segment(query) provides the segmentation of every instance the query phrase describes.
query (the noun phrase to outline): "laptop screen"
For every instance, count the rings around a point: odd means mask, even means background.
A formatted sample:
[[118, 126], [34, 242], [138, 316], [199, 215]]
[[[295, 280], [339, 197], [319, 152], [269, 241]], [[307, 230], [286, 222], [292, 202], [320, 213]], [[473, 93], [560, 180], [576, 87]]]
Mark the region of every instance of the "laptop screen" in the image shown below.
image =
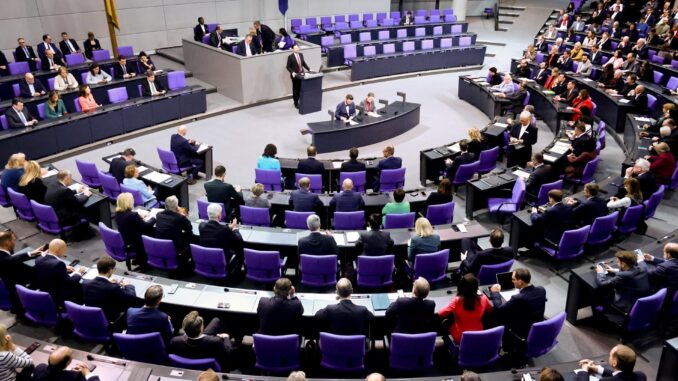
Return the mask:
[[504, 272], [502, 273], [497, 273], [496, 276], [497, 283], [501, 286], [501, 290], [504, 291], [511, 290], [515, 288], [513, 283], [512, 280], [512, 276], [513, 272]]

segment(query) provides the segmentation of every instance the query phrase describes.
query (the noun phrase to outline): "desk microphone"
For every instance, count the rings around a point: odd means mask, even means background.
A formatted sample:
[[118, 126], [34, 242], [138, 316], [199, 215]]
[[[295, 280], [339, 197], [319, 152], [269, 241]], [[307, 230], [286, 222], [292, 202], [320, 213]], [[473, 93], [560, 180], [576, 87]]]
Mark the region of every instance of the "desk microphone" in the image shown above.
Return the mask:
[[93, 355], [89, 354], [86, 357], [88, 361], [94, 361], [108, 363], [116, 365], [126, 366], [127, 365], [125, 362], [117, 360], [112, 360], [105, 358], [94, 357]]
[[656, 241], [659, 243], [675, 237], [675, 234], [669, 234], [671, 235], [666, 235], [658, 240]]

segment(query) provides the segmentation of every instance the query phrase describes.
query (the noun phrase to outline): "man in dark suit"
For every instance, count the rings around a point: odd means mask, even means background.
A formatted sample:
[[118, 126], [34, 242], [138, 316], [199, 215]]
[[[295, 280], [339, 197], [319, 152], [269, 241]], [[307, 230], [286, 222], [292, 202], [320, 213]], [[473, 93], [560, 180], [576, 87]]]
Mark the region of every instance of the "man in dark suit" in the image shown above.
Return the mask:
[[618, 21], [615, 21], [613, 24], [611, 29], [610, 30], [610, 37], [614, 38], [615, 39], [619, 39], [623, 36], [621, 36], [622, 30]]
[[19, 46], [15, 50], [16, 62], [28, 62], [31, 71], [35, 71], [37, 68], [37, 62], [39, 59], [35, 53], [32, 47], [27, 44], [24, 38], [21, 37], [17, 39]]
[[16, 284], [25, 285], [30, 282], [32, 275], [32, 268], [23, 264], [30, 259], [36, 257], [42, 253], [42, 247], [30, 252], [26, 252], [19, 254], [14, 254], [16, 239], [16, 234], [10, 230], [0, 232], [0, 278], [4, 283], [8, 293], [12, 302], [12, 309], [15, 314], [20, 308], [21, 304], [16, 294], [15, 288]]
[[489, 241], [492, 247], [484, 250], [475, 242], [468, 238], [463, 238], [461, 242], [462, 261], [459, 270], [460, 276], [470, 273], [477, 275], [482, 265], [490, 265], [503, 263], [514, 258], [512, 247], [503, 247], [504, 241], [504, 235], [501, 229], [493, 229], [490, 233]]
[[319, 255], [339, 255], [339, 249], [336, 242], [332, 236], [333, 235], [325, 234], [320, 232], [320, 218], [315, 214], [307, 217], [307, 227], [311, 233], [307, 236], [300, 238], [298, 242], [298, 254]]
[[[49, 185], [47, 189], [44, 200], [46, 205], [52, 206], [62, 226], [72, 226], [80, 223], [84, 215], [84, 205], [92, 193], [83, 185], [79, 185], [77, 193], [68, 187], [74, 184], [71, 172], [66, 170], [61, 170], [57, 175], [57, 182]], [[87, 225], [83, 224], [84, 228], [88, 229]]]
[[658, 288], [666, 287], [668, 291], [666, 299], [669, 305], [671, 303], [673, 296], [678, 289], [678, 244], [674, 243], [668, 243], [664, 246], [663, 253], [663, 259], [655, 257], [653, 255], [646, 253], [644, 255], [644, 260], [655, 265], [654, 268], [649, 268], [648, 272], [651, 282]]
[[356, 252], [357, 252], [363, 255], [379, 256], [388, 254], [393, 252], [393, 248], [394, 242], [391, 237], [389, 232], [380, 230], [381, 228], [382, 220], [381, 215], [377, 213], [374, 213], [369, 216], [368, 223], [370, 230], [359, 232], [359, 238], [356, 244]]
[[354, 304], [351, 300], [351, 295], [353, 291], [352, 285], [349, 279], [345, 278], [341, 278], [336, 285], [336, 293], [339, 300], [338, 304], [330, 304], [326, 307], [321, 309], [316, 312], [315, 317], [321, 332], [328, 332], [337, 335], [368, 335], [369, 322], [373, 320], [374, 316], [366, 307]]
[[9, 75], [8, 66], [8, 62], [4, 53], [0, 51], [0, 76], [4, 76]]
[[5, 114], [8, 125], [10, 129], [19, 129], [34, 126], [38, 124], [38, 120], [33, 117], [28, 109], [24, 107], [23, 101], [19, 98], [13, 98], [12, 103], [12, 107], [8, 108]]
[[648, 114], [648, 97], [646, 93], [644, 85], [638, 85], [635, 89], [629, 92], [625, 98], [629, 100], [631, 105], [635, 106], [636, 112], [643, 114]]
[[576, 381], [588, 381], [591, 375], [596, 377], [601, 381], [647, 381], [646, 375], [639, 371], [634, 371], [636, 360], [636, 353], [629, 347], [622, 344], [617, 344], [610, 352], [608, 362], [609, 365], [596, 365], [594, 361], [589, 359], [580, 360], [580, 364], [582, 371], [576, 372]]
[[49, 244], [48, 251], [42, 256], [37, 258], [35, 262], [33, 282], [31, 284], [33, 288], [49, 293], [57, 307], [62, 307], [66, 300], [72, 301], [78, 298], [81, 294], [81, 289], [80, 285], [81, 275], [85, 273], [87, 269], [86, 267], [80, 267], [77, 271], [72, 267], [67, 265], [62, 261], [65, 256], [67, 249], [66, 243], [60, 239], [53, 239]]
[[23, 79], [19, 81], [20, 95], [23, 98], [29, 98], [42, 96], [46, 94], [46, 89], [40, 81], [35, 79], [32, 73], [26, 73]]
[[330, 208], [335, 211], [340, 212], [351, 212], [363, 210], [365, 206], [361, 193], [353, 191], [353, 182], [350, 178], [346, 178], [342, 184], [342, 191], [334, 195], [330, 202]]
[[526, 181], [526, 190], [527, 194], [535, 198], [538, 196], [540, 188], [544, 184], [551, 182], [553, 176], [552, 173], [552, 168], [550, 164], [545, 164], [542, 153], [538, 152], [533, 155], [531, 161], [527, 163], [527, 167], [532, 167], [532, 171]]
[[194, 41], [198, 42], [202, 42], [202, 38], [209, 33], [208, 26], [206, 25], [203, 17], [199, 17], [198, 19], [198, 23], [194, 28]]
[[144, 306], [140, 308], [129, 308], [127, 311], [127, 334], [139, 334], [160, 332], [166, 344], [170, 342], [174, 329], [169, 316], [158, 309], [163, 296], [163, 289], [161, 285], [152, 285], [145, 291], [144, 300]]
[[121, 156], [112, 159], [109, 168], [109, 173], [114, 177], [115, 177], [118, 183], [122, 183], [125, 177], [124, 174], [125, 168], [130, 165], [136, 165], [135, 154], [136, 154], [135, 150], [131, 148], [127, 148], [122, 152]]
[[187, 250], [192, 237], [192, 227], [191, 223], [185, 215], [179, 209], [178, 204], [178, 200], [176, 196], [170, 196], [165, 201], [165, 210], [157, 213], [156, 217], [155, 236], [159, 239], [165, 239], [173, 241], [175, 248], [179, 254]]
[[156, 80], [155, 73], [151, 70], [146, 71], [146, 80], [141, 80], [142, 90], [142, 96], [148, 97], [164, 95], [166, 91], [164, 87], [160, 81]]
[[548, 206], [542, 213], [538, 213], [538, 209], [534, 206], [532, 209], [531, 219], [533, 224], [538, 231], [543, 232], [543, 235], [537, 234], [536, 237], [543, 237], [545, 243], [553, 245], [558, 245], [564, 232], [573, 226], [573, 212], [571, 208], [562, 203], [563, 191], [558, 189], [553, 189], [548, 192], [549, 199]]
[[531, 277], [530, 271], [524, 268], [520, 268], [513, 271], [512, 278], [513, 284], [515, 288], [519, 289], [519, 293], [514, 295], [506, 302], [502, 302], [501, 287], [498, 283], [490, 287], [491, 297], [498, 323], [505, 326], [507, 330], [504, 336], [505, 345], [506, 339], [513, 336], [507, 331], [509, 330], [522, 338], [526, 338], [530, 329], [534, 323], [542, 321], [544, 317], [546, 298], [546, 292], [544, 288], [539, 286], [535, 286], [530, 283]]
[[78, 364], [71, 370], [65, 370], [72, 363], [72, 349], [68, 347], [63, 346], [50, 353], [46, 364], [40, 364], [35, 367], [32, 380], [35, 381], [100, 381], [99, 376], [90, 374], [87, 364], [82, 363]]
[[231, 369], [230, 362], [230, 354], [232, 350], [232, 345], [229, 335], [223, 332], [225, 327], [222, 321], [217, 317], [213, 318], [205, 328], [203, 317], [199, 316], [198, 311], [192, 311], [187, 314], [183, 320], [182, 327], [184, 334], [180, 336], [173, 337], [170, 342], [168, 352], [183, 357], [191, 359], [215, 358], [224, 371]]
[[199, 172], [204, 171], [204, 161], [202, 160], [197, 152], [201, 144], [195, 140], [186, 138], [188, 129], [184, 124], [178, 128], [177, 133], [171, 136], [170, 147], [171, 150], [174, 154], [180, 167], [190, 167], [188, 175], [188, 181], [189, 185], [195, 184], [196, 180], [200, 178]]
[[41, 61], [41, 70], [46, 71], [54, 71], [58, 70], [61, 66], [66, 66], [62, 57], [54, 54], [51, 50], [47, 50], [44, 56]]
[[548, 44], [545, 39], [543, 35], [540, 35], [537, 40], [537, 41], [534, 45], [535, 49], [539, 52], [546, 52], [548, 47]]
[[602, 61], [603, 57], [602, 53], [598, 50], [600, 50], [598, 46], [599, 45], [595, 45], [591, 47], [589, 57], [589, 61], [594, 65], [600, 65]]
[[300, 53], [299, 45], [294, 44], [292, 48], [292, 54], [289, 55], [287, 61], [286, 68], [290, 75], [292, 81], [293, 97], [294, 107], [299, 108], [299, 103], [301, 83], [301, 76], [305, 69], [310, 72], [310, 69], [305, 61], [302, 53]]
[[584, 188], [584, 195], [587, 199], [583, 202], [579, 202], [572, 198], [567, 198], [567, 204], [573, 208], [573, 217], [574, 223], [578, 226], [592, 225], [596, 218], [604, 216], [609, 213], [605, 200], [599, 197], [598, 198], [599, 186], [595, 183], [587, 183]]
[[125, 79], [134, 77], [137, 73], [136, 65], [134, 65], [130, 62], [127, 62], [126, 56], [120, 55], [118, 58], [118, 62], [113, 65], [114, 71], [114, 79]]
[[62, 32], [61, 35], [62, 39], [59, 43], [60, 49], [64, 55], [69, 54], [81, 53], [80, 48], [75, 39], [70, 38], [67, 32]]
[[90, 280], [85, 280], [82, 285], [83, 289], [83, 297], [85, 305], [92, 307], [98, 307], [102, 309], [109, 322], [114, 322], [130, 307], [136, 304], [136, 298], [135, 287], [123, 279], [121, 282], [111, 279], [116, 263], [114, 259], [108, 256], [104, 256], [97, 261], [97, 266], [98, 276]]
[[[640, 189], [644, 200], [647, 200], [658, 188], [655, 177], [650, 170], [650, 165], [649, 161], [643, 158], [640, 158], [635, 161], [634, 166], [626, 169], [625, 178], [636, 178], [640, 184]], [[622, 184], [620, 186], [616, 196], [619, 198], [624, 197], [626, 191]]]
[[214, 177], [209, 181], [205, 182], [204, 187], [206, 192], [207, 200], [212, 203], [220, 203], [224, 205], [228, 217], [234, 213], [237, 214], [239, 205], [244, 205], [244, 201], [240, 185], [233, 186], [225, 181], [226, 169], [223, 165], [218, 165], [214, 170]]
[[453, 160], [451, 159], [446, 159], [445, 164], [447, 168], [446, 171], [446, 177], [453, 181], [456, 175], [458, 168], [462, 165], [468, 164], [472, 163], [476, 161], [475, 154], [468, 152], [468, 142], [465, 138], [459, 142], [460, 151], [462, 152]]
[[236, 51], [238, 55], [249, 57], [255, 55], [259, 53], [257, 48], [253, 41], [254, 36], [251, 34], [247, 34], [243, 40], [238, 43]]
[[565, 92], [555, 96], [554, 99], [556, 101], [562, 102], [570, 106], [574, 100], [578, 95], [579, 91], [577, 90], [576, 85], [574, 81], [568, 81], [566, 86], [566, 90]]
[[222, 35], [223, 31], [222, 26], [218, 25], [215, 30], [215, 31], [210, 33], [209, 36], [209, 41], [208, 41], [210, 46], [221, 49], [226, 49], [226, 45], [223, 44], [223, 39]]
[[430, 285], [424, 277], [420, 277], [414, 281], [411, 297], [400, 297], [390, 304], [385, 314], [387, 321], [395, 325], [393, 332], [400, 333], [412, 334], [429, 332], [434, 329], [433, 325], [435, 314], [434, 315], [435, 303], [430, 300], [426, 300], [430, 290]]
[[299, 181], [298, 185], [299, 185], [298, 189], [292, 192], [289, 199], [289, 204], [293, 211], [300, 212], [313, 212], [318, 210], [324, 206], [318, 195], [310, 192], [310, 179], [307, 177], [302, 177]]
[[[235, 264], [242, 264], [243, 246], [243, 240], [238, 230], [237, 220], [234, 218], [228, 226], [220, 224], [222, 209], [219, 204], [211, 203], [207, 208], [207, 212], [209, 221], [203, 222], [199, 225], [200, 245], [206, 247], [223, 249], [227, 265], [231, 263], [231, 269], [236, 269], [240, 267]], [[229, 260], [235, 258], [232, 262]]]
[[619, 316], [628, 312], [637, 300], [650, 294], [651, 290], [649, 276], [646, 270], [637, 265], [637, 260], [635, 252], [625, 251], [620, 251], [615, 254], [617, 261], [618, 270], [614, 269], [606, 264], [596, 266], [596, 285], [603, 287], [607, 287], [614, 290], [614, 299], [610, 302], [606, 301], [602, 303], [611, 305], [614, 309], [605, 309], [606, 313]]
[[538, 132], [536, 126], [532, 125], [532, 114], [523, 110], [520, 115], [519, 121], [514, 123], [511, 127], [509, 135], [509, 156], [507, 166], [510, 167], [517, 165], [524, 167], [525, 165], [532, 155], [532, 145], [536, 143]]
[[616, 92], [617, 95], [621, 95], [625, 97], [632, 91], [637, 87], [637, 78], [636, 74], [630, 73], [626, 78], [626, 80], [623, 85], [621, 89], [617, 91]]
[[349, 160], [342, 163], [341, 166], [340, 172], [356, 172], [365, 171], [366, 169], [365, 163], [357, 160], [359, 155], [359, 151], [356, 147], [352, 147], [349, 152]]
[[325, 169], [323, 163], [315, 159], [317, 152], [315, 145], [309, 145], [307, 148], [307, 158], [299, 161], [297, 167], [296, 173], [309, 175], [314, 174], [324, 175]]
[[571, 71], [573, 66], [573, 61], [571, 58], [571, 53], [569, 49], [568, 49], [561, 55], [556, 64], [559, 69], [563, 72], [567, 71]]
[[256, 36], [259, 40], [259, 44], [264, 52], [273, 52], [273, 45], [275, 38], [275, 34], [271, 28], [263, 24], [259, 21], [255, 21], [253, 24], [256, 31]]
[[538, 84], [543, 86], [546, 82], [550, 74], [546, 66], [546, 62], [541, 62], [539, 65], [539, 69], [533, 78]]
[[51, 36], [48, 34], [46, 34], [41, 37], [43, 42], [37, 45], [38, 56], [44, 61], [46, 56], [45, 51], [52, 51], [55, 57], [61, 57], [63, 56], [61, 52], [53, 42]]
[[299, 334], [301, 326], [301, 320], [304, 310], [302, 303], [295, 295], [295, 289], [290, 280], [286, 278], [279, 278], [274, 285], [274, 296], [270, 298], [261, 297], [257, 309], [257, 314], [259, 318], [259, 332], [268, 335], [276, 335]]
[[381, 171], [388, 169], [398, 169], [402, 167], [402, 159], [394, 156], [394, 146], [388, 145], [382, 151], [384, 158], [377, 163], [375, 176], [372, 182], [372, 187], [375, 192], [379, 191], [380, 183], [380, 177]]
[[347, 122], [353, 119], [356, 115], [356, 110], [355, 105], [353, 101], [353, 97], [351, 94], [347, 94], [344, 101], [339, 103], [336, 107], [335, 112], [335, 120], [341, 120]]

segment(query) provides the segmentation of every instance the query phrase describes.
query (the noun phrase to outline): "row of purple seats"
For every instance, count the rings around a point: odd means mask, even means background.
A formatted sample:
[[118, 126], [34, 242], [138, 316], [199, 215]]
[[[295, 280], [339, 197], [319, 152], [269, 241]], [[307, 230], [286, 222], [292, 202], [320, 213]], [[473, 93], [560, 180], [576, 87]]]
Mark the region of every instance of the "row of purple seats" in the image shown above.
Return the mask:
[[[389, 26], [398, 25], [407, 12], [403, 12], [402, 16], [398, 11], [388, 13], [384, 12], [376, 13], [376, 19], [372, 13], [364, 13], [361, 21], [358, 14], [349, 15], [347, 19], [344, 15], [334, 16], [334, 20], [329, 16], [322, 16], [319, 23], [317, 17], [308, 17], [304, 20], [297, 18], [291, 20], [291, 30], [295, 33], [301, 34], [319, 32], [321, 29], [326, 30], [335, 30], [356, 29], [366, 27]], [[418, 24], [446, 22], [455, 22], [457, 19], [452, 9], [446, 9], [442, 15], [439, 10], [432, 10], [429, 18], [426, 17], [426, 11], [422, 14], [417, 14], [414, 18], [414, 23]], [[302, 24], [302, 21], [306, 22]]]
[[[28, 62], [16, 62], [8, 63], [7, 67], [10, 75], [21, 75], [30, 72], [30, 67]], [[77, 54], [69, 54], [64, 56], [67, 65], [70, 66], [78, 65], [86, 63], [84, 55], [75, 53]], [[102, 50], [96, 50], [92, 52], [93, 56], [91, 61], [98, 62], [106, 61], [111, 59], [110, 51], [104, 49]], [[132, 46], [121, 46], [117, 48], [118, 56], [133, 57], [134, 53]], [[15, 62], [17, 57], [13, 51]], [[40, 61], [35, 64], [40, 67]]]
[[[334, 36], [323, 36], [321, 39], [321, 46], [328, 47], [334, 45]], [[339, 36], [339, 40], [342, 45], [353, 43], [351, 34], [343, 34]], [[365, 42], [372, 41], [372, 34], [369, 32], [361, 32], [359, 35], [359, 42]], [[382, 41], [391, 39], [390, 32], [386, 30], [378, 31], [378, 40]], [[403, 29], [396, 30], [396, 39], [408, 38], [407, 29]], [[422, 37], [426, 36], [426, 28], [420, 27], [422, 28], [415, 28], [415, 37]], [[438, 36], [443, 35], [443, 26], [434, 26], [432, 36]], [[458, 34], [462, 33], [462, 25], [452, 25], [451, 30], [451, 34]]]
[[[352, 61], [357, 58], [357, 44], [348, 44], [344, 46], [344, 54], [345, 64], [352, 67]], [[371, 45], [363, 48], [363, 57], [372, 57], [377, 56], [376, 46]], [[415, 41], [405, 41], [402, 45], [402, 53], [415, 52]], [[447, 49], [453, 47], [453, 38], [441, 38], [440, 43], [440, 49]], [[395, 47], [397, 46], [393, 43], [383, 45], [383, 54], [385, 55], [397, 53]], [[467, 47], [472, 45], [472, 37], [468, 36], [459, 37], [459, 47]], [[430, 50], [434, 49], [433, 39], [421, 40], [421, 50]]]

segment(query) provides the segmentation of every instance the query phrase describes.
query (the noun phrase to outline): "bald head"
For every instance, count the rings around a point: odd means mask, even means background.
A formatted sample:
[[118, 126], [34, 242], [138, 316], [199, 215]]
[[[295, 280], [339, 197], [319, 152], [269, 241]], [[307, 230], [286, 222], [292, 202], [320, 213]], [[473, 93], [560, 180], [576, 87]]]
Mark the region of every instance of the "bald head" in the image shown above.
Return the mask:
[[634, 90], [636, 94], [641, 94], [645, 92], [645, 87], [643, 85], [639, 85], [637, 86], [636, 86], [635, 90]]
[[49, 252], [54, 255], [60, 257], [64, 256], [66, 252], [67, 248], [66, 244], [63, 240], [59, 239], [53, 239], [49, 244]]
[[187, 126], [183, 125], [182, 125], [178, 127], [178, 131], [177, 131], [179, 135], [184, 136], [187, 134], [188, 130]]
[[352, 286], [352, 285], [349, 279], [345, 278], [342, 278], [337, 282], [336, 287], [336, 292], [339, 297], [343, 299], [351, 298], [350, 297], [353, 291]]
[[48, 366], [61, 370], [63, 370], [68, 366], [72, 360], [72, 349], [66, 346], [62, 346], [51, 353], [48, 358]]
[[430, 286], [428, 281], [424, 278], [420, 277], [415, 280], [415, 281], [413, 285], [412, 294], [416, 297], [422, 299], [426, 298], [428, 295], [430, 290]]
[[372, 373], [366, 377], [365, 381], [386, 381], [386, 379], [382, 374], [378, 373]]
[[664, 257], [666, 260], [678, 258], [678, 243], [667, 243], [664, 248], [663, 253], [664, 253]]
[[344, 180], [342, 184], [342, 189], [345, 191], [350, 191], [352, 190], [354, 186], [353, 181], [349, 178], [348, 178]]
[[27, 83], [32, 84], [34, 83], [34, 77], [32, 73], [26, 73], [24, 77], [27, 82]]

